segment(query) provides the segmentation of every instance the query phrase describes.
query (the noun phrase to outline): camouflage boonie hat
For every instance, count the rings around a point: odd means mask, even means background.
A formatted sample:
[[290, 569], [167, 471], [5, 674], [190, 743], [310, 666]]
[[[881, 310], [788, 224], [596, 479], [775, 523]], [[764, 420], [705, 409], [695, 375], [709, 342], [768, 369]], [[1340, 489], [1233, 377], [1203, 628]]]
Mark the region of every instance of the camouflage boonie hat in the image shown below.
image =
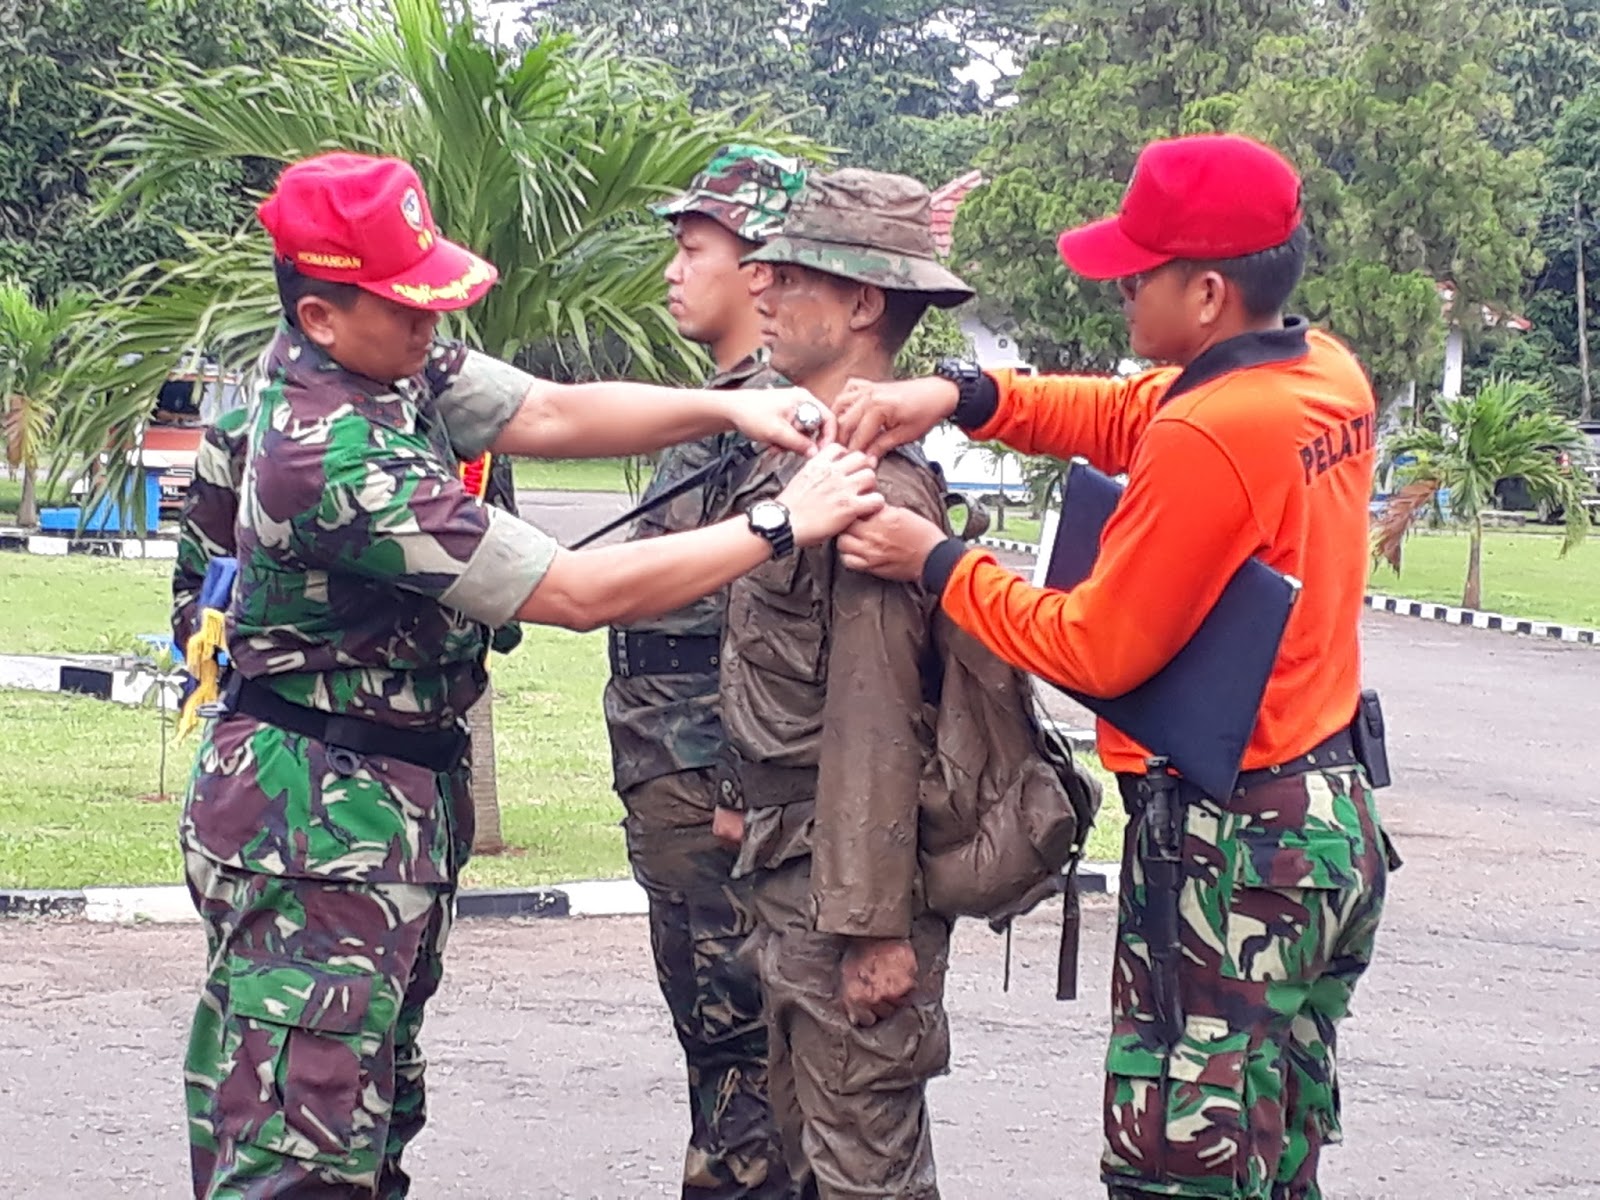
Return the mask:
[[736, 144], [724, 147], [677, 198], [651, 207], [656, 215], [668, 218], [690, 213], [709, 217], [736, 235], [750, 241], [763, 242], [779, 230], [794, 198], [801, 192], [805, 179], [804, 165], [798, 158], [778, 154], [762, 147]]
[[742, 261], [795, 264], [840, 277], [893, 290], [923, 293], [935, 307], [954, 307], [973, 297], [975, 291], [939, 262], [931, 225], [931, 194], [924, 185], [906, 176], [848, 168], [824, 175], [812, 175], [780, 234]]

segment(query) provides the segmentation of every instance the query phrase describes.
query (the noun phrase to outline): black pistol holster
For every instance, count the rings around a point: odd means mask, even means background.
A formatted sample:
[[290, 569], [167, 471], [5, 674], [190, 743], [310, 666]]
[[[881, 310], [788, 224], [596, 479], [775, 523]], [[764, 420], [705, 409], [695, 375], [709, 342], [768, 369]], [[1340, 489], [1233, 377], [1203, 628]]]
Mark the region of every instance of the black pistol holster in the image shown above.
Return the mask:
[[1145, 880], [1145, 898], [1141, 926], [1150, 957], [1151, 1004], [1155, 1019], [1152, 1030], [1162, 1048], [1171, 1049], [1180, 1040], [1185, 1023], [1179, 976], [1182, 957], [1180, 907], [1184, 870], [1183, 857], [1185, 803], [1178, 779], [1169, 772], [1169, 760], [1160, 756], [1147, 759], [1146, 772], [1138, 785], [1142, 802], [1137, 848]]

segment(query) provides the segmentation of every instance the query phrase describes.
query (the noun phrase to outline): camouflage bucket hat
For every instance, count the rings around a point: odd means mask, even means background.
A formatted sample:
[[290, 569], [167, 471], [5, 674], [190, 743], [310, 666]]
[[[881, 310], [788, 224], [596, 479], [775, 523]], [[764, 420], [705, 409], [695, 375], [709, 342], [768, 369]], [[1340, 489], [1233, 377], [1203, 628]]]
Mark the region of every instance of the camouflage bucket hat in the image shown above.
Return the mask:
[[758, 146], [730, 145], [723, 148], [705, 169], [692, 179], [687, 189], [676, 198], [651, 207], [656, 215], [668, 218], [691, 213], [711, 218], [736, 235], [750, 241], [763, 242], [779, 230], [794, 198], [800, 193], [806, 177], [803, 165], [798, 158], [781, 155]]
[[931, 225], [931, 195], [925, 186], [906, 176], [849, 168], [824, 175], [812, 175], [780, 233], [742, 261], [794, 264], [887, 289], [925, 294], [932, 305], [949, 308], [973, 297], [975, 291], [939, 262]]

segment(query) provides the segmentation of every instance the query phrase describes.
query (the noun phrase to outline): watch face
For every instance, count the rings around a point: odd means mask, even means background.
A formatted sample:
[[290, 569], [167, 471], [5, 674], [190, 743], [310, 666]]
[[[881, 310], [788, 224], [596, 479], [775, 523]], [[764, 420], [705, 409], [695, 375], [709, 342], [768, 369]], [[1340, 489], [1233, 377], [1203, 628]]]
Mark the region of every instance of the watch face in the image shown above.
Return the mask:
[[788, 514], [785, 508], [776, 502], [764, 500], [752, 505], [748, 513], [749, 520], [752, 526], [759, 530], [774, 531], [782, 528], [788, 521]]

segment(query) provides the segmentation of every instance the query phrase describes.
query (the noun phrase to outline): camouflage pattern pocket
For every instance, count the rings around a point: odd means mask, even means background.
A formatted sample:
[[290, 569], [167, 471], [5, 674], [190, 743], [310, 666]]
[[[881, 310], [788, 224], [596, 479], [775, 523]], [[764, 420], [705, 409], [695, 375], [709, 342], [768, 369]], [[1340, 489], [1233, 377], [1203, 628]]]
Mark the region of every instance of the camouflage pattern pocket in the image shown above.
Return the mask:
[[1176, 1046], [1167, 1052], [1149, 1047], [1137, 1021], [1122, 1021], [1113, 1031], [1107, 1055], [1107, 1097], [1108, 1165], [1118, 1174], [1148, 1180], [1183, 1181], [1182, 1196], [1236, 1196], [1236, 1182], [1245, 1176], [1246, 1077], [1249, 1034], [1232, 1029], [1225, 1019], [1191, 1015]]
[[224, 1136], [301, 1160], [345, 1164], [354, 1156], [370, 1059], [381, 1049], [382, 1039], [371, 1037], [374, 978], [287, 959], [250, 962], [240, 959], [234, 971], [230, 1000], [241, 1036], [219, 1091]]

